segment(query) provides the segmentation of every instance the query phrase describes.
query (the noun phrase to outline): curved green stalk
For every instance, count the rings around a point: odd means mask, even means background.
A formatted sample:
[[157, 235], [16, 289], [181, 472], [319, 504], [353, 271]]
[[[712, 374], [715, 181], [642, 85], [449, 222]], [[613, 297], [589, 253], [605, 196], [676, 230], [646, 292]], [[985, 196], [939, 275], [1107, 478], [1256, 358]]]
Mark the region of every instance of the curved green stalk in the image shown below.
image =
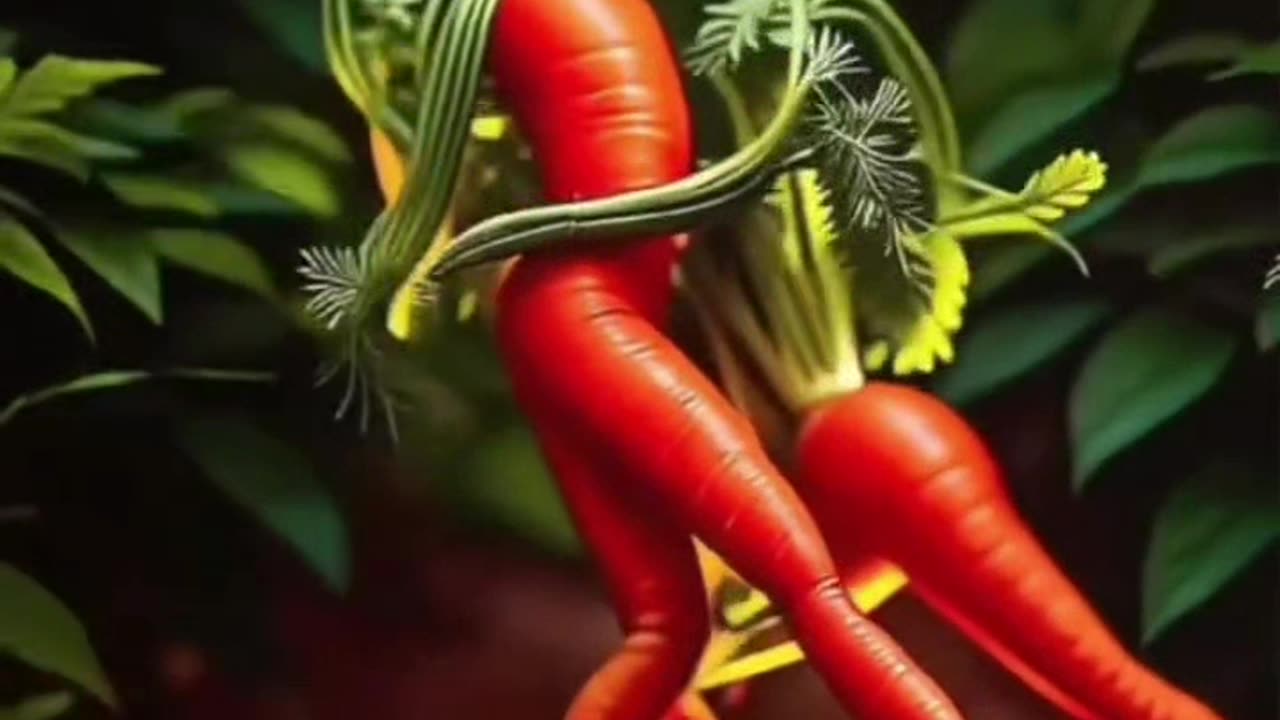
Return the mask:
[[[804, 155], [786, 156], [787, 141], [798, 126], [816, 84], [847, 70], [848, 50], [826, 35], [807, 45], [810, 25], [806, 3], [793, 1], [789, 88], [778, 112], [762, 134], [729, 158], [680, 180], [662, 186], [591, 201], [546, 206], [494, 217], [467, 230], [439, 255], [431, 272], [423, 274], [436, 281], [462, 268], [586, 237], [595, 240], [620, 239], [681, 231], [712, 221], [718, 214], [765, 189], [772, 178], [789, 164], [802, 160]], [[811, 48], [809, 66], [803, 65], [806, 48]]]

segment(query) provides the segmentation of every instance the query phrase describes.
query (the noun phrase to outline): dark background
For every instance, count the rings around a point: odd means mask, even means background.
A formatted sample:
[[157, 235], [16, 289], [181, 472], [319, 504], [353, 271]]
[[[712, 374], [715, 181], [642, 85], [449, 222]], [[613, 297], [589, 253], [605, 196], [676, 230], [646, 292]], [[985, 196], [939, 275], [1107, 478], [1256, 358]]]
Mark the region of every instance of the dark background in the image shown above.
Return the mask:
[[[166, 283], [167, 323], [154, 329], [105, 289], [80, 281], [101, 340], [91, 351], [54, 306], [0, 282], [6, 330], [0, 342], [0, 399], [95, 368], [217, 362], [277, 370], [283, 381], [273, 388], [165, 386], [92, 397], [34, 413], [0, 432], [0, 504], [33, 504], [42, 510], [36, 523], [0, 526], [0, 557], [26, 568], [78, 610], [134, 717], [250, 717], [249, 700], [264, 717], [300, 717], [296, 696], [312, 693], [335, 713], [343, 703], [369, 711], [359, 717], [554, 718], [617, 635], [589, 568], [583, 565], [549, 502], [526, 434], [504, 393], [483, 329], [458, 330], [426, 366], [441, 378], [461, 377], [470, 422], [457, 431], [414, 425], [397, 453], [378, 432], [366, 438], [328, 418], [334, 394], [310, 387], [317, 350], [285, 317], [197, 278], [181, 276]], [[1087, 348], [1079, 347], [1042, 366], [1015, 388], [964, 408], [1004, 463], [1021, 510], [1122, 639], [1135, 646], [1139, 637], [1141, 565], [1153, 516], [1163, 491], [1208, 453], [1206, 438], [1262, 456], [1276, 475], [1276, 354], [1238, 360], [1230, 370], [1236, 381], [1157, 433], [1143, 452], [1124, 456], [1107, 472], [1126, 481], [1101, 483], [1082, 498], [1070, 491], [1065, 392]], [[353, 150], [342, 215], [329, 221], [249, 221], [236, 228], [260, 250], [287, 288], [297, 247], [312, 237], [357, 237], [379, 204], [364, 147], [364, 125], [329, 79], [296, 63], [234, 2], [108, 3], [7, 0], [0, 10], [0, 24], [22, 32], [25, 52], [139, 59], [164, 66], [166, 76], [121, 90], [146, 95], [205, 84], [227, 85], [246, 97], [298, 106], [338, 127]], [[172, 423], [193, 408], [227, 408], [250, 413], [309, 453], [341, 499], [353, 537], [354, 586], [345, 602], [334, 598], [283, 548], [209, 485], [170, 439]], [[1253, 564], [1210, 602], [1140, 654], [1163, 674], [1238, 720], [1276, 717], [1276, 573], [1274, 555]], [[982, 720], [1052, 717], [1048, 711], [909, 599], [899, 599], [878, 616], [971, 713]], [[1134, 113], [1155, 128], [1212, 103], [1245, 99], [1275, 106], [1275, 78], [1228, 85], [1197, 84], [1176, 73], [1127, 81], [1111, 107], [1066, 130], [1082, 134]], [[1233, 30], [1264, 39], [1280, 33], [1274, 2], [1170, 0], [1159, 4], [1136, 46], [1201, 28]], [[1130, 214], [1176, 212], [1188, 221], [1275, 206], [1276, 173], [1264, 169], [1206, 185], [1193, 193], [1160, 192], [1141, 197]], [[836, 718], [823, 690], [806, 670], [794, 670], [759, 684], [744, 718]], [[1092, 290], [1129, 308], [1170, 293], [1122, 254], [1096, 260]], [[895, 2], [935, 58], [966, 3]], [[991, 301], [1007, 307], [1083, 283], [1066, 272], [1041, 271]], [[58, 682], [0, 663], [0, 700]], [[31, 196], [68, 192], [59, 177], [9, 167]], [[1207, 302], [1197, 309], [1227, 328], [1241, 320]], [[507, 510], [527, 485], [534, 521]], [[415, 703], [419, 714], [393, 714]], [[673, 10], [674, 26], [689, 27]]]

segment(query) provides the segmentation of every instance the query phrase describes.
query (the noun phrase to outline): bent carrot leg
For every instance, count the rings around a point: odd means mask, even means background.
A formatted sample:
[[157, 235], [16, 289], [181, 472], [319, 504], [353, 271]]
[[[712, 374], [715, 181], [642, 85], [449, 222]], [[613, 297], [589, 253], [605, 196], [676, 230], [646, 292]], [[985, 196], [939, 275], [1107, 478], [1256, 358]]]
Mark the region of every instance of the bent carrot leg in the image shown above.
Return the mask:
[[800, 438], [798, 483], [821, 515], [834, 543], [867, 548], [901, 566], [909, 575], [913, 591], [1042, 694], [1074, 717], [1091, 720], [1218, 720], [1218, 714], [1159, 677], [1130, 654], [1040, 544], [1008, 498], [999, 469], [978, 436], [960, 416], [936, 398], [904, 386], [874, 384], [813, 414]]
[[512, 378], [538, 403], [524, 402], [527, 412], [553, 411], [572, 431], [639, 482], [683, 528], [697, 536], [753, 584], [777, 600], [813, 664], [849, 712], [887, 720], [932, 720], [961, 717], [946, 697], [884, 632], [857, 612], [839, 582], [833, 562], [809, 512], [769, 460], [749, 424], [687, 358], [629, 303], [612, 278], [613, 266], [603, 259], [529, 257], [518, 263], [501, 290], [498, 333]]
[[653, 720], [669, 709], [686, 686], [704, 649], [710, 627], [705, 595], [692, 539], [652, 510], [646, 497], [629, 497], [617, 481], [618, 470], [609, 470], [561, 428], [565, 426], [555, 418], [539, 416], [533, 418], [545, 457], [552, 468], [579, 531], [602, 570], [626, 638], [621, 648], [600, 668], [579, 693], [567, 715], [570, 720]]

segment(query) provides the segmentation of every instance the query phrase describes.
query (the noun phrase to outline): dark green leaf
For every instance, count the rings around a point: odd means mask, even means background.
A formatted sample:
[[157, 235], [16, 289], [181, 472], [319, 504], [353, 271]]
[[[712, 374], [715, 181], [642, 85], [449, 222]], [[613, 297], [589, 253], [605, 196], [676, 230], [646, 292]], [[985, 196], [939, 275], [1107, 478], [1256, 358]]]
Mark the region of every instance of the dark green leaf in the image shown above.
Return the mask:
[[963, 126], [974, 130], [970, 167], [979, 175], [988, 174], [1108, 97], [1117, 86], [1129, 48], [1151, 11], [1153, 0], [976, 0], [958, 23], [947, 57], [947, 86]]
[[1212, 80], [1220, 80], [1250, 74], [1258, 74], [1273, 75], [1280, 74], [1280, 40], [1267, 45], [1251, 48], [1241, 53], [1236, 62], [1233, 66], [1211, 76]]
[[322, 27], [320, 3], [309, 0], [275, 0], [267, 3], [262, 0], [238, 0], [243, 11], [265, 32], [272, 37], [287, 52], [307, 68], [318, 73], [326, 73], [329, 69], [322, 41]]
[[1137, 68], [1145, 72], [1183, 65], [1205, 64], [1225, 62], [1233, 59], [1255, 45], [1252, 41], [1237, 35], [1221, 33], [1202, 33], [1188, 36], [1174, 40], [1160, 46], [1144, 55], [1137, 63]]
[[576, 554], [580, 548], [572, 522], [531, 433], [520, 425], [498, 433], [482, 445], [471, 457], [460, 488], [466, 500], [484, 515], [547, 550], [564, 555]]
[[184, 422], [179, 431], [179, 441], [211, 481], [264, 525], [300, 553], [301, 557], [335, 590], [344, 591], [349, 581], [350, 564], [347, 531], [333, 496], [317, 479], [307, 459], [294, 449], [268, 434], [247, 419], [233, 416], [205, 416]]
[[[1226, 174], [1265, 164], [1280, 163], [1280, 118], [1259, 107], [1244, 105], [1212, 107], [1179, 123], [1151, 146], [1133, 179], [1115, 184], [1081, 212], [1070, 215], [1058, 229], [1067, 238], [1077, 237], [1115, 214], [1144, 190], [1165, 184], [1208, 180]], [[1025, 245], [996, 254], [987, 265], [977, 267], [972, 295], [976, 300], [986, 298], [1007, 286], [1052, 255], [1045, 247]]]
[[1082, 0], [1082, 4], [1078, 35], [1085, 47], [1091, 50], [1091, 56], [1117, 68], [1123, 63], [1154, 8], [1157, 0]]
[[219, 209], [214, 198], [198, 185], [187, 183], [170, 175], [115, 172], [102, 174], [102, 183], [122, 202], [141, 209], [177, 211], [204, 218], [211, 218], [217, 216]]
[[92, 134], [130, 142], [154, 144], [169, 143], [182, 140], [186, 135], [177, 119], [171, 114], [152, 108], [139, 107], [105, 98], [93, 98], [79, 105], [74, 115], [76, 122]]
[[30, 698], [10, 708], [0, 709], [0, 720], [52, 720], [66, 714], [75, 705], [75, 698], [70, 692], [58, 692]]
[[0, 563], [0, 651], [10, 654], [39, 670], [59, 675], [76, 684], [111, 707], [116, 707], [117, 700], [79, 620], [61, 601], [27, 575], [7, 563]]
[[212, 197], [222, 212], [228, 215], [247, 216], [291, 216], [299, 214], [298, 205], [269, 191], [230, 182], [204, 184], [201, 189]]
[[65, 275], [38, 240], [21, 223], [0, 214], [0, 268], [56, 300], [72, 313], [90, 338], [94, 337], [92, 327], [76, 293]]
[[216, 87], [202, 87], [183, 91], [173, 95], [147, 110], [165, 122], [173, 123], [182, 128], [186, 128], [206, 114], [228, 110], [234, 107], [237, 101], [236, 95], [228, 89]]
[[302, 209], [321, 217], [331, 217], [337, 214], [339, 207], [337, 192], [327, 172], [314, 161], [302, 154], [289, 148], [255, 143], [235, 146], [226, 151], [225, 161], [236, 176], [247, 183], [290, 200]]
[[147, 236], [158, 254], [169, 262], [199, 273], [233, 284], [268, 297], [274, 294], [273, 282], [265, 265], [255, 251], [233, 236], [211, 231], [179, 229], [158, 229], [147, 232]]
[[1262, 221], [1257, 223], [1232, 225], [1199, 233], [1164, 245], [1150, 256], [1148, 264], [1149, 270], [1155, 275], [1168, 276], [1185, 269], [1216, 254], [1233, 250], [1252, 248], [1274, 245], [1280, 246], [1280, 231], [1272, 221]]
[[1258, 347], [1265, 352], [1275, 349], [1280, 343], [1280, 289], [1271, 289], [1264, 299], [1257, 318], [1255, 332]]
[[161, 324], [163, 320], [159, 266], [155, 253], [146, 238], [139, 231], [80, 229], [58, 233], [59, 239], [68, 249], [155, 324]]
[[106, 85], [130, 78], [158, 75], [161, 71], [157, 67], [135, 62], [74, 59], [58, 55], [48, 55], [19, 78], [8, 95], [0, 99], [0, 117], [13, 118], [51, 113], [61, 110], [71, 101], [91, 94]]
[[1098, 74], [1032, 88], [1009, 99], [987, 121], [971, 143], [969, 166], [975, 175], [986, 176], [993, 173], [1020, 153], [1051, 134], [1063, 125], [1080, 116], [1112, 94], [1117, 86], [1119, 78], [1117, 73], [1109, 70]]
[[1280, 162], [1280, 118], [1260, 107], [1248, 105], [1211, 107], [1179, 123], [1151, 147], [1145, 156], [1139, 177], [1140, 184], [1148, 187], [1163, 184], [1203, 180], [1254, 166]]
[[1170, 626], [1207, 601], [1257, 558], [1280, 537], [1280, 504], [1274, 480], [1249, 469], [1230, 462], [1218, 462], [1175, 488], [1158, 512], [1145, 564], [1143, 590], [1143, 634], [1145, 642], [1151, 642], [1167, 631]]
[[[947, 87], [960, 117], [972, 121], [982, 117], [1022, 90], [1029, 89], [1045, 78], [1063, 79], [1062, 69], [1071, 67], [1077, 55], [1073, 43], [1073, 32], [1060, 0], [978, 0], [969, 5], [953, 33], [947, 55], [946, 70]], [[1019, 62], [1007, 62], [1010, 57], [1017, 57]]]
[[1138, 312], [1110, 331], [1088, 358], [1073, 387], [1070, 399], [1069, 420], [1073, 452], [1073, 476], [1075, 488], [1080, 491], [1105, 462], [1171, 419], [1209, 391], [1226, 370], [1237, 344], [1233, 335], [1159, 308], [1153, 308]]
[[1092, 300], [1076, 299], [1028, 306], [1016, 306], [1000, 310], [982, 321], [962, 335], [957, 350], [957, 363], [942, 374], [935, 388], [940, 395], [955, 404], [965, 404], [980, 398], [1004, 384], [1032, 370], [1069, 346], [1106, 317], [1109, 309], [1104, 303]]

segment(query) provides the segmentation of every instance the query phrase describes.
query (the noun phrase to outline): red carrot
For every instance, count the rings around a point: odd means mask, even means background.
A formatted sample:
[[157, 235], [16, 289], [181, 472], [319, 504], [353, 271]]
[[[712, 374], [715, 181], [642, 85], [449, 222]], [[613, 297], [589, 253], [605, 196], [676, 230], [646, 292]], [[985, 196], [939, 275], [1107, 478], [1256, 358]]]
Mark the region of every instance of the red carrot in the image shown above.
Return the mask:
[[838, 552], [870, 552], [894, 562], [906, 570], [912, 591], [1068, 715], [1083, 720], [1214, 720], [1220, 716], [1150, 672], [1128, 653], [1036, 540], [1011, 503], [997, 467], [981, 441], [963, 419], [939, 400], [906, 386], [872, 384], [810, 413], [797, 442], [797, 483]]
[[[851, 712], [886, 720], [960, 717], [947, 699], [887, 636], [856, 611], [839, 585], [833, 561], [808, 511], [767, 458], [749, 424], [659, 329], [671, 300], [670, 277], [678, 252], [673, 238], [657, 238], [606, 251], [530, 255], [516, 264], [499, 294], [498, 334], [519, 401], [528, 413], [583, 533], [604, 569], [629, 640], [588, 685], [569, 714], [573, 718], [656, 718], [669, 708], [687, 681], [706, 638], [706, 611], [690, 535], [696, 535], [780, 603], [815, 666]], [[541, 164], [545, 189], [553, 201], [598, 197], [673, 181], [691, 170], [689, 119], [679, 73], [657, 19], [643, 0], [505, 0], [496, 25], [494, 67], [498, 85]]]

